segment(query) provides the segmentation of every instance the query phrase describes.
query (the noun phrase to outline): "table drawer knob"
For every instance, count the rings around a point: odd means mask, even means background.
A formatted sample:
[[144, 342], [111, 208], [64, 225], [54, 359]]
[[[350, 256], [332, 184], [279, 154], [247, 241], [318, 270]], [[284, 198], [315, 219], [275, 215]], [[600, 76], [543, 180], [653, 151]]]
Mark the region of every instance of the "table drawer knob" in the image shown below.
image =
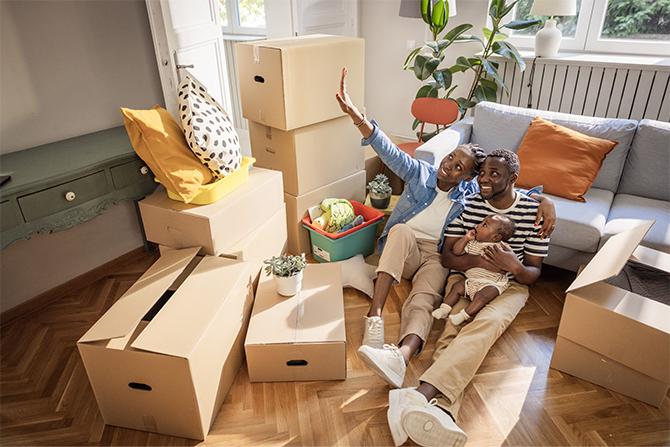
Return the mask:
[[144, 175], [148, 174], [149, 170], [148, 167], [144, 166], [143, 165], [140, 169], [140, 173], [143, 175]]
[[76, 195], [74, 192], [70, 191], [65, 194], [65, 199], [70, 202], [74, 201], [76, 197]]

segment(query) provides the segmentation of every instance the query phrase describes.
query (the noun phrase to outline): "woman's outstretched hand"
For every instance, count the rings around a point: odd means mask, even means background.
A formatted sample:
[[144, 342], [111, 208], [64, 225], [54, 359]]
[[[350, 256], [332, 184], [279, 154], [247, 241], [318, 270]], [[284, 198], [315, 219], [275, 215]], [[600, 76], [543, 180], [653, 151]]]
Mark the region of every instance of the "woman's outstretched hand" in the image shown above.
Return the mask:
[[343, 112], [347, 114], [353, 118], [362, 118], [362, 116], [356, 107], [353, 103], [347, 92], [346, 87], [346, 83], [347, 69], [343, 67], [341, 73], [340, 85], [340, 89], [336, 94], [336, 98], [340, 107]]

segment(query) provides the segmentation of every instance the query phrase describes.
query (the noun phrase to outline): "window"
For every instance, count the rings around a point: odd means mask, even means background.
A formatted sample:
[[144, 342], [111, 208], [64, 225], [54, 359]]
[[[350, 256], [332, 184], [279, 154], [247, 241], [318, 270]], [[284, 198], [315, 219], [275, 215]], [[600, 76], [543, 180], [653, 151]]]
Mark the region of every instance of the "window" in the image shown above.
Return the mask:
[[219, 8], [220, 12], [221, 22], [225, 33], [230, 34], [257, 35], [266, 35], [266, 29], [264, 0], [219, 0], [221, 7]]
[[[670, 55], [670, 0], [577, 0], [577, 15], [572, 17], [555, 17], [562, 32], [561, 51], [582, 51], [662, 55]], [[530, 49], [534, 48], [534, 36], [540, 25], [523, 30], [512, 32], [510, 38], [518, 47]], [[529, 15], [533, 0], [520, 0], [508, 18], [520, 20], [534, 17]]]

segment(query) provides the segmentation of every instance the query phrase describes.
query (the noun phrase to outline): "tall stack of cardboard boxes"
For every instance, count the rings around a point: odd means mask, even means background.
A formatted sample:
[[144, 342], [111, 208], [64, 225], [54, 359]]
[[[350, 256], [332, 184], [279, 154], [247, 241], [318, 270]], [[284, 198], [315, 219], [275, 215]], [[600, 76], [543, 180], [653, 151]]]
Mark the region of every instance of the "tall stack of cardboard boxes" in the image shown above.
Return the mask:
[[340, 109], [335, 98], [339, 85], [342, 66], [348, 68], [347, 89], [355, 104], [364, 104], [364, 40], [357, 38], [338, 36], [314, 35], [293, 38], [244, 43], [237, 44], [237, 61], [243, 116], [248, 119], [252, 151], [257, 166], [282, 171], [288, 238], [288, 251], [296, 254], [311, 251], [308, 232], [300, 225], [308, 207], [320, 204], [321, 200], [331, 197], [364, 201], [366, 180], [364, 154], [360, 144], [360, 135], [349, 119]]

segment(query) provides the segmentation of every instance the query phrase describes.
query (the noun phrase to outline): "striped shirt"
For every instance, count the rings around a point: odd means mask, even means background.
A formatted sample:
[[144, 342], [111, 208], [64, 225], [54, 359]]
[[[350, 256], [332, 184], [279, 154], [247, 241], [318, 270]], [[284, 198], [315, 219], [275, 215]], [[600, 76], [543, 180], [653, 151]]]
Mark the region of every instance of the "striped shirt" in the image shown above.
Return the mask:
[[[546, 257], [548, 253], [549, 238], [541, 238], [538, 234], [540, 228], [534, 225], [539, 203], [526, 195], [516, 191], [516, 197], [514, 203], [508, 208], [503, 210], [493, 207], [478, 194], [468, 197], [466, 201], [464, 211], [446, 228], [445, 237], [461, 237], [491, 214], [504, 214], [513, 220], [516, 226], [512, 237], [507, 242], [522, 263], [525, 254], [532, 256]], [[512, 278], [509, 272], [508, 277]]]

